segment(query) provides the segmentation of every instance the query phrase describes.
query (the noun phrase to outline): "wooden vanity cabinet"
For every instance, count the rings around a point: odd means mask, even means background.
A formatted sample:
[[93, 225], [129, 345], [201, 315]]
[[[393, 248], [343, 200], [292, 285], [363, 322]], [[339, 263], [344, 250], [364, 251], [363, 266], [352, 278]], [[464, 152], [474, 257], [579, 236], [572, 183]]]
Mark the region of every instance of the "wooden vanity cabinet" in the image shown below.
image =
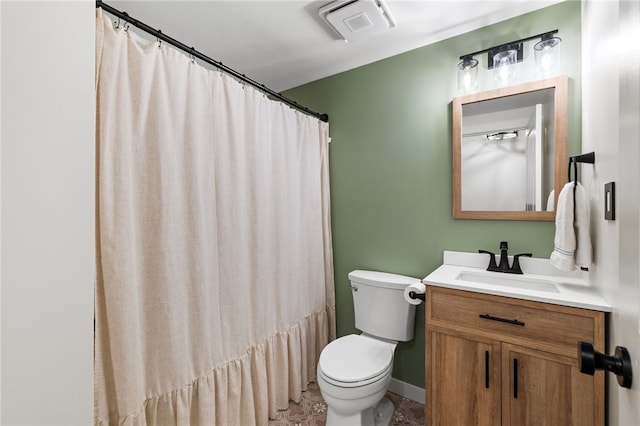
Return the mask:
[[579, 341], [592, 342], [597, 351], [604, 351], [604, 316], [603, 312], [437, 287], [428, 285], [426, 301], [426, 424], [430, 426], [505, 425], [517, 426], [530, 425], [604, 425], [604, 377], [601, 373], [594, 376], [581, 374], [578, 367], [577, 346]]
[[426, 400], [426, 425], [462, 425], [499, 426], [501, 422], [501, 400], [500, 385], [501, 379], [500, 362], [496, 362], [496, 357], [500, 356], [501, 342], [463, 333], [451, 332], [447, 330], [437, 331], [432, 330], [427, 332], [427, 336], [431, 341], [426, 354], [427, 366], [432, 365], [427, 371]]

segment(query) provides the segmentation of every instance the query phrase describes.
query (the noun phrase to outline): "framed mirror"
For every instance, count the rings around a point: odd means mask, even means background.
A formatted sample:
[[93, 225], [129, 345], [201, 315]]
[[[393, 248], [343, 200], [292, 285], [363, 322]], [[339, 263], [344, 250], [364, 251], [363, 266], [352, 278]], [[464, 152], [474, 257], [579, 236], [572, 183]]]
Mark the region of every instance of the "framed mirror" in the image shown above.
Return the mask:
[[460, 219], [538, 220], [555, 220], [554, 208], [559, 193], [567, 180], [567, 121], [568, 85], [566, 76], [562, 76], [453, 98], [453, 218]]

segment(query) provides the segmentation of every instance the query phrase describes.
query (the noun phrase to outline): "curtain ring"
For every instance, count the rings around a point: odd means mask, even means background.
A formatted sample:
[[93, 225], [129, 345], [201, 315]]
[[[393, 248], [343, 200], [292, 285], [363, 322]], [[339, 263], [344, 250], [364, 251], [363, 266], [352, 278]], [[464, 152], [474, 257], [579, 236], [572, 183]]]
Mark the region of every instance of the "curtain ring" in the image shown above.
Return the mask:
[[162, 46], [162, 41], [159, 36], [160, 34], [161, 36], [162, 32], [160, 29], [157, 31], [159, 35], [156, 38], [158, 45], [159, 50]]
[[127, 33], [130, 25], [128, 19], [130, 18], [127, 12], [123, 12], [123, 14], [125, 18], [125, 23], [123, 26], [124, 31]]
[[113, 22], [114, 28], [115, 29], [119, 29], [121, 24], [120, 16], [119, 18], [118, 16], [118, 20]]
[[190, 55], [191, 63], [194, 64], [196, 63], [195, 58], [195, 56], [193, 52], [195, 52], [195, 48], [193, 47], [191, 47], [191, 49], [192, 53]]

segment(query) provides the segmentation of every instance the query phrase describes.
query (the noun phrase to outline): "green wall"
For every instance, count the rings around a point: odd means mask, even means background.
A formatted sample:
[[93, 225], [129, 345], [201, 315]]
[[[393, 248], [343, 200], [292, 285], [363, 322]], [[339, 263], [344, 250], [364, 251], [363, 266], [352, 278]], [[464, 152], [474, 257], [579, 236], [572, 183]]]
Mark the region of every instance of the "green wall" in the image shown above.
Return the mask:
[[[553, 250], [554, 227], [553, 222], [452, 220], [452, 194], [451, 101], [457, 94], [456, 64], [460, 55], [556, 29], [563, 40], [561, 48], [563, 70], [569, 77], [569, 155], [579, 154], [580, 140], [580, 66], [581, 60], [580, 2], [571, 1], [562, 3], [333, 76], [287, 91], [286, 95], [316, 111], [328, 113], [330, 118], [330, 172], [338, 336], [355, 332], [352, 298], [347, 275], [353, 269], [376, 270], [423, 278], [441, 264], [443, 250], [476, 251], [480, 248], [498, 251], [499, 240], [509, 241], [510, 253], [533, 252], [535, 257], [547, 258]], [[424, 388], [424, 304], [417, 309], [416, 335], [413, 341], [400, 344], [396, 351], [393, 377]], [[486, 54], [480, 62], [486, 68]]]

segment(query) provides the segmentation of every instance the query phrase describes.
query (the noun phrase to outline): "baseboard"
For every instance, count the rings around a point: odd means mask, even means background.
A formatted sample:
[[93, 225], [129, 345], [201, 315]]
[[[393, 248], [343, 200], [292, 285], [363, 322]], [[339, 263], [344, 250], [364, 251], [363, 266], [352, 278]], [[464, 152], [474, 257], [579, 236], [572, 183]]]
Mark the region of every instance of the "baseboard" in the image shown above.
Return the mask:
[[407, 398], [420, 403], [423, 404], [425, 403], [425, 389], [416, 386], [399, 380], [394, 378], [392, 378], [388, 388], [388, 390], [396, 394]]

